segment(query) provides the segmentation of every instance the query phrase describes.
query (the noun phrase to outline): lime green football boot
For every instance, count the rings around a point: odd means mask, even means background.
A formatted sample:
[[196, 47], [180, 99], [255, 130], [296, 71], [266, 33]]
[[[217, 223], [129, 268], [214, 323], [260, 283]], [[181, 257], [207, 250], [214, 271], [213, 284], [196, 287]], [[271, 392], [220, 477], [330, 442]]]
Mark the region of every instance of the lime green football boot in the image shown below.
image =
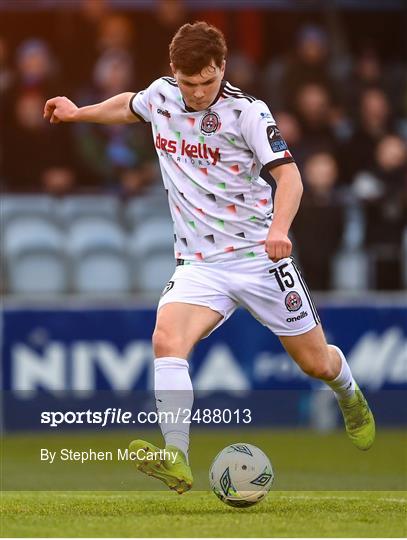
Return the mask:
[[181, 494], [191, 489], [193, 481], [192, 473], [185, 456], [181, 450], [174, 446], [166, 446], [164, 456], [164, 450], [146, 441], [140, 440], [135, 440], [130, 443], [129, 448], [130, 452], [134, 453], [134, 457], [133, 462], [138, 470], [163, 482], [171, 489]]
[[367, 402], [358, 386], [356, 385], [354, 396], [348, 400], [343, 400], [338, 402], [342, 412], [347, 433], [350, 439], [357, 448], [361, 450], [368, 450], [373, 444], [375, 437], [375, 420]]

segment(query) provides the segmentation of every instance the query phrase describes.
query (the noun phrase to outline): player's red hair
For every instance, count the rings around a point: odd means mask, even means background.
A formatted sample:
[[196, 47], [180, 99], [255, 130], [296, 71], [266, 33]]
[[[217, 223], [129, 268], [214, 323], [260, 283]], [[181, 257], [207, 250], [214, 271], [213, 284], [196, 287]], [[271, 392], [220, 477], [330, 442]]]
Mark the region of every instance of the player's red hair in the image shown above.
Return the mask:
[[170, 60], [173, 65], [175, 71], [179, 71], [189, 76], [198, 74], [213, 61], [220, 69], [227, 53], [227, 48], [225, 39], [223, 33], [215, 27], [203, 21], [200, 21], [193, 24], [185, 24], [177, 31], [172, 40], [169, 47]]

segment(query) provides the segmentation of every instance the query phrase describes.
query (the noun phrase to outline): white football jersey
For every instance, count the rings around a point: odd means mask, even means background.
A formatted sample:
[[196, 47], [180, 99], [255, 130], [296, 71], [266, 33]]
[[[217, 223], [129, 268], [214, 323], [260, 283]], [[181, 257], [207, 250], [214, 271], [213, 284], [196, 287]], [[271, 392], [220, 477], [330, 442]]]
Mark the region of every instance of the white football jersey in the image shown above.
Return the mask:
[[239, 257], [254, 257], [259, 253], [264, 253], [264, 244], [272, 218], [271, 188], [259, 175], [263, 165], [269, 168], [294, 161], [279, 131], [267, 105], [226, 82], [222, 83], [218, 96], [208, 109], [196, 112], [185, 105], [175, 78], [163, 77], [153, 82], [147, 89], [136, 94], [130, 99], [130, 107], [133, 113], [144, 122], [150, 122], [174, 225], [175, 257], [186, 262], [196, 260], [209, 262]]

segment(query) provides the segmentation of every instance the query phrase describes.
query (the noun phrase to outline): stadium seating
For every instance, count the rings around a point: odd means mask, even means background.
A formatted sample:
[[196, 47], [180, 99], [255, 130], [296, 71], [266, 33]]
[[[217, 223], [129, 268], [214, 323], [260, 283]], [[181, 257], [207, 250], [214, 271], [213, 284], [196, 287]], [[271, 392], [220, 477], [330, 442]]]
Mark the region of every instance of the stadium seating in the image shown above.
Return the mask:
[[129, 239], [129, 250], [133, 262], [132, 271], [133, 284], [137, 290], [152, 293], [162, 290], [167, 281], [170, 279], [175, 267], [173, 245], [173, 226], [171, 220], [165, 216], [156, 217], [152, 216], [151, 218], [135, 228]]
[[47, 219], [39, 216], [31, 216], [21, 217], [14, 216], [13, 220], [8, 224], [4, 231], [2, 250], [6, 258], [7, 281], [10, 292], [18, 294], [53, 293], [63, 293], [67, 291], [68, 285], [68, 274], [64, 246], [63, 235], [60, 230]]
[[57, 222], [58, 205], [54, 198], [46, 195], [3, 195], [0, 199], [0, 208], [1, 224], [2, 230], [12, 221], [16, 218], [35, 216], [41, 217], [50, 221]]
[[128, 260], [126, 252], [126, 237], [120, 225], [103, 217], [80, 217], [72, 223], [68, 233], [68, 247], [72, 262], [72, 280], [74, 290], [80, 293], [99, 294], [125, 293], [130, 290], [130, 277]]
[[[42, 195], [5, 195], [0, 198], [3, 263], [6, 281], [2, 289], [7, 293], [22, 295], [40, 293], [127, 294], [132, 291], [156, 297], [174, 271], [173, 239], [173, 227], [168, 208], [166, 192], [160, 187], [145, 196], [134, 198], [124, 204], [114, 195], [72, 196], [58, 199]], [[339, 291], [357, 292], [375, 287], [375, 276], [371, 269], [378, 255], [364, 250], [364, 224], [363, 215], [357, 206], [348, 207], [342, 246], [332, 262], [332, 289]], [[403, 284], [407, 288], [407, 230], [401, 251]]]
[[105, 195], [71, 195], [73, 196], [68, 196], [61, 200], [58, 210], [60, 216], [64, 223], [68, 225], [74, 222], [76, 219], [84, 217], [101, 217], [115, 221], [119, 221], [120, 217], [120, 200], [116, 197]]
[[153, 216], [167, 216], [170, 220], [170, 214], [168, 206], [168, 202], [166, 193], [162, 186], [160, 186], [150, 194], [140, 197], [135, 197], [128, 202], [124, 210], [125, 221], [131, 230]]
[[332, 288], [339, 291], [355, 292], [368, 289], [371, 279], [368, 254], [362, 248], [364, 240], [365, 232], [364, 220], [362, 210], [356, 203], [347, 205], [345, 225], [341, 246], [333, 260], [331, 272]]
[[355, 292], [367, 290], [371, 279], [369, 272], [369, 260], [367, 254], [361, 250], [357, 250], [343, 249], [337, 253], [333, 260], [332, 271], [332, 287], [337, 290], [342, 291]]

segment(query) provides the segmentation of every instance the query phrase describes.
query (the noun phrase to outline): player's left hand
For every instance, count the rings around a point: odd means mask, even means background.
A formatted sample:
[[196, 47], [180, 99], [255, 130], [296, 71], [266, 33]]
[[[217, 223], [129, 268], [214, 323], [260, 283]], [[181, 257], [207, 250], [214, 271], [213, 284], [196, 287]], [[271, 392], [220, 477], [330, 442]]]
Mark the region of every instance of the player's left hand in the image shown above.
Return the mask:
[[290, 256], [292, 251], [292, 244], [286, 233], [270, 228], [267, 238], [265, 242], [265, 250], [270, 258], [273, 262], [277, 262], [282, 259]]

